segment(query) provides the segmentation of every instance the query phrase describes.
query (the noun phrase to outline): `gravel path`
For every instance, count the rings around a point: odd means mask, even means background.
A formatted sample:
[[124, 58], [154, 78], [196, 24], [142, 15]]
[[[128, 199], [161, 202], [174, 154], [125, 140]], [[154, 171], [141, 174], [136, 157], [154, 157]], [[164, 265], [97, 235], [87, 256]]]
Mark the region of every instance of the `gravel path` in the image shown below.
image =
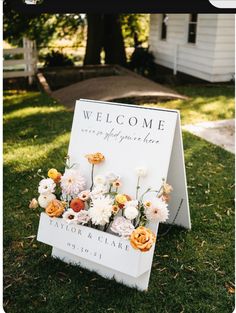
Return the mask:
[[181, 99], [186, 98], [173, 90], [152, 81], [134, 73], [128, 71], [120, 75], [103, 77], [88, 79], [82, 81], [52, 92], [52, 96], [71, 109], [73, 109], [76, 100], [81, 99], [89, 99], [98, 100], [111, 101], [115, 99], [119, 99], [133, 97], [154, 97], [164, 99]]
[[219, 146], [232, 153], [235, 153], [235, 122], [234, 118], [229, 120], [223, 120], [211, 122], [205, 122], [196, 124], [192, 124], [183, 126], [183, 130], [184, 129], [210, 142]]

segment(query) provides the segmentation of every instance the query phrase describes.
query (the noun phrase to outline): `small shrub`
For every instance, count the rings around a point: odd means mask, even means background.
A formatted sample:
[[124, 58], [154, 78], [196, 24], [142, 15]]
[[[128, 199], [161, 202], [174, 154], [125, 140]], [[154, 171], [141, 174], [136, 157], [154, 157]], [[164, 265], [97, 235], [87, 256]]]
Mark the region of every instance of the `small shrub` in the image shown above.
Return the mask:
[[146, 76], [151, 74], [154, 64], [154, 57], [152, 53], [150, 52], [149, 52], [148, 48], [138, 47], [136, 47], [131, 57], [130, 64], [129, 64], [131, 69], [136, 71], [141, 74]]
[[47, 54], [44, 58], [45, 61], [44, 66], [45, 67], [50, 67], [63, 66], [67, 66], [74, 65], [74, 64], [71, 58], [68, 56], [64, 54], [59, 52], [60, 51], [51, 51], [51, 52]]

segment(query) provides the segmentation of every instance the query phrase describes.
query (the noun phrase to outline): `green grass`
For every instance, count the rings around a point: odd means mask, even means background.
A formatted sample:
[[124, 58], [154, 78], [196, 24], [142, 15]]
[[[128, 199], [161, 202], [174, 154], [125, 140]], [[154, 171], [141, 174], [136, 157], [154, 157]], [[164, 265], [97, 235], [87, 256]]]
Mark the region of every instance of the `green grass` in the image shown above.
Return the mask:
[[[57, 313], [61, 312], [72, 313], [76, 312], [87, 313], [93, 312], [138, 313], [160, 312], [177, 313], [209, 312], [226, 313], [232, 312], [234, 307], [234, 295], [230, 293], [234, 280], [234, 212], [233, 208], [234, 188], [234, 156], [219, 147], [215, 146], [188, 133], [183, 134], [192, 224], [191, 232], [175, 227], [165, 236], [158, 239], [155, 252], [149, 290], [146, 294], [102, 278], [96, 274], [52, 259], [50, 247], [36, 241], [33, 236], [37, 231], [40, 210], [33, 211], [28, 208], [28, 202], [36, 194], [38, 179], [35, 174], [40, 167], [45, 172], [52, 166], [63, 170], [63, 157], [66, 156], [73, 113], [67, 111], [45, 95], [34, 92], [5, 92], [4, 111], [4, 274], [5, 278], [4, 295], [5, 311], [10, 313]], [[209, 96], [203, 95], [215, 103], [227, 103], [232, 101], [232, 94], [227, 91], [217, 96], [209, 90]], [[217, 117], [224, 111], [224, 117], [232, 117], [232, 109], [219, 111], [212, 114]], [[186, 103], [183, 108], [183, 119], [187, 121], [189, 112]], [[199, 103], [199, 116], [206, 118]], [[204, 97], [196, 88], [196, 98]], [[191, 103], [198, 102], [193, 97]], [[191, 110], [195, 111], [194, 105]]]
[[182, 124], [189, 124], [207, 121], [211, 121], [234, 118], [234, 105], [235, 103], [234, 98], [235, 90], [233, 85], [223, 85], [219, 86], [209, 85], [188, 85], [190, 86], [178, 87], [175, 88], [179, 93], [188, 97], [188, 99], [184, 100], [173, 100], [166, 102], [149, 103], [148, 106], [154, 106], [167, 107], [171, 109], [176, 109], [181, 110], [181, 116]]

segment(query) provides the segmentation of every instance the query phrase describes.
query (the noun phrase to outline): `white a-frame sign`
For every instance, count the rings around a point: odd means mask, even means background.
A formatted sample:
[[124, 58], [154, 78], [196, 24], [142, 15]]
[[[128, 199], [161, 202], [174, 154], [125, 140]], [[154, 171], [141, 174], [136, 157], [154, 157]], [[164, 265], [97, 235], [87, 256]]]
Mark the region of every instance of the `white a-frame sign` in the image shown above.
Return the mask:
[[[141, 193], [150, 187], [158, 189], [161, 185], [163, 178], [174, 187], [169, 205], [170, 216], [167, 223], [181, 226], [187, 229], [191, 228], [184, 160], [180, 116], [178, 111], [159, 108], [153, 108], [99, 101], [85, 100], [79, 100], [76, 104], [69, 148], [69, 155], [72, 163], [78, 163], [83, 176], [89, 181], [91, 174], [91, 169], [84, 155], [100, 152], [105, 156], [105, 161], [95, 168], [95, 175], [115, 172], [121, 176], [122, 186], [122, 191], [135, 198], [137, 179], [135, 172], [136, 167], [147, 167], [147, 175], [140, 181]], [[132, 248], [128, 240], [84, 226], [70, 227], [61, 219], [50, 219], [46, 214], [42, 213], [38, 233], [38, 240], [53, 246], [52, 256], [68, 262], [79, 265], [90, 270], [94, 271], [107, 278], [112, 278], [129, 286], [144, 290], [148, 288], [154, 250], [154, 245], [149, 252], [141, 252]], [[157, 233], [159, 225], [151, 224], [150, 228]]]

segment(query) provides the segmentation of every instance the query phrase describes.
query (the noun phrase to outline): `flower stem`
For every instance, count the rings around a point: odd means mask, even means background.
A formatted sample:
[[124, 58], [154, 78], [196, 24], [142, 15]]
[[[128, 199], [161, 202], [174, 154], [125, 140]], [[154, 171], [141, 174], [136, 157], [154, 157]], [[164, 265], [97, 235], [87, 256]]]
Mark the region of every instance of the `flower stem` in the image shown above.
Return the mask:
[[110, 221], [106, 224], [105, 223], [104, 230], [102, 231], [106, 232], [113, 221], [114, 219], [114, 217], [111, 217]]
[[136, 189], [136, 199], [138, 199], [138, 195], [140, 187], [139, 185], [140, 181], [140, 176], [138, 176], [137, 184]]
[[92, 164], [91, 177], [91, 185], [90, 190], [91, 192], [94, 184], [94, 164]]

